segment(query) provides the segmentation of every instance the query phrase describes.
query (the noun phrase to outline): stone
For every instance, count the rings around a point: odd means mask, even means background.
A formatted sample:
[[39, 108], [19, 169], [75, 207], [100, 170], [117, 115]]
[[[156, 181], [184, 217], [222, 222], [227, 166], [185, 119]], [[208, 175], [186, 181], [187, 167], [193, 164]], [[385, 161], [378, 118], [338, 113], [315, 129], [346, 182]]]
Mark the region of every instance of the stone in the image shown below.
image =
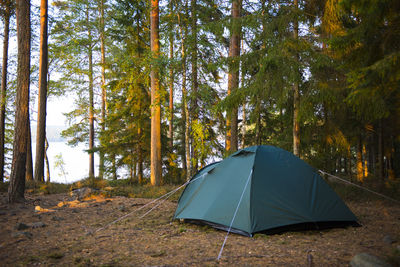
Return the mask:
[[17, 230], [22, 230], [27, 229], [30, 227], [26, 224], [22, 223], [17, 223], [16, 227], [14, 228]]
[[7, 212], [4, 211], [0, 211], [0, 216], [7, 215]]
[[26, 237], [31, 239], [34, 236], [29, 232], [20, 231], [15, 233], [14, 234], [13, 232], [12, 237], [17, 237], [15, 238], [22, 237]]
[[31, 223], [29, 226], [32, 228], [41, 228], [46, 227], [46, 223], [45, 225], [44, 223], [39, 221], [40, 222]]
[[386, 235], [386, 237], [385, 235], [383, 239], [384, 243], [385, 243], [389, 245], [392, 245], [390, 244], [395, 243], [395, 241], [390, 235]]
[[350, 266], [355, 267], [390, 267], [392, 266], [381, 259], [377, 257], [367, 253], [361, 253], [356, 255], [355, 255], [350, 262]]
[[61, 221], [66, 220], [64, 218], [56, 216], [53, 216], [51, 219], [54, 221]]
[[95, 193], [98, 193], [99, 191], [98, 189], [94, 189], [87, 187], [82, 187], [84, 188], [75, 189], [71, 191], [70, 195], [72, 199], [77, 200], [81, 200]]
[[125, 205], [121, 205], [117, 208], [122, 212], [125, 212], [126, 210], [126, 209]]

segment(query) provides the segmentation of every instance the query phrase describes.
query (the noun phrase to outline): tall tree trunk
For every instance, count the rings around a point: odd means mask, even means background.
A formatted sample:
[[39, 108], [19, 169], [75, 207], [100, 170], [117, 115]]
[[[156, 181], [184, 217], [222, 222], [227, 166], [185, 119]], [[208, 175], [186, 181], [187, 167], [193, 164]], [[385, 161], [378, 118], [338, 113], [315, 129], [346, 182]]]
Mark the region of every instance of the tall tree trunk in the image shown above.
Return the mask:
[[357, 179], [359, 182], [363, 182], [364, 175], [363, 173], [362, 150], [362, 138], [360, 135], [358, 139], [357, 150]]
[[50, 181], [50, 167], [48, 158], [47, 151], [49, 147], [49, 144], [47, 138], [45, 140], [45, 152], [44, 156], [45, 155], [46, 171], [46, 182], [49, 183]]
[[[106, 62], [105, 57], [105, 35], [104, 12], [104, 0], [100, 0], [100, 30], [101, 52], [101, 87], [102, 95], [101, 93], [102, 98], [101, 107], [101, 127], [103, 133], [105, 130], [106, 106], [107, 100], [106, 87], [105, 66]], [[101, 149], [100, 151], [99, 168], [99, 177], [102, 179], [104, 175], [104, 153]]]
[[[192, 85], [192, 101], [191, 106], [192, 104], [191, 113], [194, 121], [199, 121], [199, 115], [198, 117], [199, 112], [198, 99], [198, 46], [197, 42], [198, 36], [197, 38], [198, 33], [197, 26], [197, 0], [191, 0], [191, 22], [192, 38], [191, 42], [192, 44], [191, 51]], [[194, 147], [194, 142], [192, 142], [193, 164], [193, 173], [196, 173], [198, 169], [199, 153], [198, 148]]]
[[187, 165], [186, 178], [188, 180], [190, 180], [191, 174], [191, 169], [190, 142], [190, 135], [189, 131], [190, 127], [190, 122], [188, 104], [187, 96], [186, 83], [186, 59], [183, 59], [183, 68], [182, 86], [183, 106], [185, 115], [184, 119], [185, 123], [185, 141], [186, 167]]
[[[188, 104], [186, 84], [187, 75], [186, 68], [187, 68], [186, 63], [186, 45], [187, 35], [185, 30], [184, 30], [182, 25], [180, 25], [180, 29], [182, 42], [181, 46], [182, 68], [182, 112], [184, 124], [184, 129], [185, 156], [186, 176], [186, 180], [189, 180], [191, 176], [191, 171], [190, 150], [190, 134], [189, 136], [190, 122]], [[180, 22], [180, 17], [179, 20]]]
[[[170, 77], [169, 84], [169, 128], [168, 132], [169, 144], [170, 153], [173, 153], [173, 130], [174, 112], [174, 108], [173, 103], [174, 105], [174, 98], [173, 100], [174, 94], [174, 71], [173, 66], [171, 66], [169, 72], [169, 79]], [[174, 46], [173, 42], [174, 42], [173, 34], [171, 33], [169, 37], [170, 45], [170, 58], [171, 62], [173, 60], [174, 50]]]
[[31, 132], [30, 121], [29, 108], [28, 110], [27, 131], [27, 149], [26, 168], [26, 172], [25, 177], [26, 181], [31, 181], [34, 179], [33, 174], [33, 170], [32, 153], [32, 149]]
[[8, 201], [11, 203], [24, 200], [26, 162], [27, 140], [27, 127], [29, 99], [30, 69], [30, 0], [17, 0], [17, 22], [18, 56], [17, 83], [16, 108], [15, 123], [12, 164], [10, 180], [10, 184], [8, 190]]
[[36, 146], [35, 171], [34, 179], [37, 181], [44, 181], [44, 162], [46, 130], [46, 116], [47, 94], [47, 83], [48, 61], [48, 0], [41, 0], [40, 13], [40, 51], [39, 74], [39, 84], [38, 107], [37, 125]]
[[[168, 138], [169, 156], [169, 160], [170, 164], [169, 167], [169, 171], [171, 171], [174, 164], [173, 159], [173, 144], [174, 138], [173, 134], [174, 112], [174, 67], [172, 63], [174, 56], [174, 38], [173, 31], [174, 27], [173, 23], [170, 24], [169, 45], [169, 57], [171, 64], [170, 63], [169, 74], [169, 113]], [[172, 15], [173, 11], [173, 1], [170, 1], [169, 6], [170, 12]]]
[[[243, 149], [245, 148], [246, 134], [246, 97], [244, 97], [242, 105], [242, 139], [241, 148]], [[242, 66], [241, 73], [241, 83], [243, 89], [244, 87], [244, 76], [245, 72]], [[241, 43], [241, 53], [243, 53], [244, 46], [244, 42], [242, 38]]]
[[[94, 152], [93, 154], [92, 150], [94, 147], [94, 103], [93, 80], [93, 64], [92, 59], [93, 55], [92, 42], [92, 35], [90, 26], [88, 26], [88, 36], [89, 40], [88, 49], [88, 59], [89, 67], [88, 65], [89, 91], [89, 151], [90, 149], [89, 156], [89, 177], [93, 178], [95, 177], [94, 164]], [[86, 11], [86, 15], [87, 25], [89, 25], [89, 6]]]
[[[229, 49], [229, 62], [228, 85], [228, 96], [239, 87], [239, 81], [240, 45], [241, 25], [240, 20], [241, 0], [233, 0], [232, 3], [231, 13], [232, 17], [231, 30], [231, 35]], [[235, 152], [238, 148], [238, 108], [234, 106], [227, 114], [227, 118], [226, 125], [227, 129], [226, 140], [226, 148], [225, 148], [227, 152]]]
[[261, 120], [261, 101], [260, 99], [256, 99], [256, 114], [257, 118], [256, 123], [256, 145], [261, 145], [261, 127], [262, 129]]
[[[144, 183], [143, 176], [143, 162], [142, 149], [140, 147], [140, 143], [138, 146], [138, 180], [139, 184], [143, 184]], [[141, 129], [139, 126], [138, 131], [139, 141], [141, 138]]]
[[112, 174], [113, 180], [117, 180], [118, 176], [117, 175], [116, 158], [116, 155], [113, 153], [111, 157], [112, 159]]
[[366, 146], [365, 142], [363, 142], [362, 152], [363, 160], [363, 177], [366, 178], [367, 178], [369, 173], [367, 172], [369, 171], [368, 168], [368, 160], [367, 160], [368, 158]]
[[2, 73], [1, 88], [0, 111], [0, 182], [4, 182], [4, 175], [5, 153], [5, 122], [6, 100], [7, 83], [8, 65], [8, 57], [9, 35], [9, 26], [11, 10], [10, 4], [5, 7], [4, 22], [4, 28], [3, 51], [3, 56]]
[[378, 163], [378, 169], [377, 167], [378, 172], [377, 176], [381, 184], [382, 185], [383, 185], [384, 177], [384, 157], [383, 138], [383, 126], [382, 119], [380, 119], [378, 123]]
[[[299, 86], [299, 82], [295, 81], [293, 85], [293, 139], [293, 154], [297, 156], [300, 156], [300, 132], [299, 115], [300, 101]], [[295, 18], [293, 31], [294, 39], [297, 40], [298, 38], [298, 20], [299, 19]], [[294, 0], [294, 5], [296, 11], [298, 8], [298, 0]], [[297, 60], [299, 60], [299, 56], [296, 52], [296, 56]]]
[[[156, 186], [160, 185], [162, 176], [161, 147], [161, 101], [160, 96], [159, 73], [158, 66], [153, 64], [151, 67], [151, 71], [150, 75], [151, 81], [151, 184]], [[151, 51], [155, 57], [159, 57], [160, 46], [159, 39], [159, 0], [151, 0], [150, 15], [150, 26], [151, 36], [150, 41]]]

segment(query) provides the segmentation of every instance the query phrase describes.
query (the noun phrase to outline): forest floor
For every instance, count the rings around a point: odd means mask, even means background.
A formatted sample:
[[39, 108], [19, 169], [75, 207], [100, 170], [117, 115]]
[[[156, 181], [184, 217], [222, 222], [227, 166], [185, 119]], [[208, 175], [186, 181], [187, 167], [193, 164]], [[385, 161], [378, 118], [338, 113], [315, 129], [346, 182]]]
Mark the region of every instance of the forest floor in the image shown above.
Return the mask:
[[[176, 201], [166, 201], [144, 217], [140, 218], [150, 208], [135, 211], [152, 199], [117, 197], [107, 198], [100, 196], [93, 196], [82, 200], [68, 201], [69, 194], [27, 195], [25, 203], [6, 205], [6, 193], [0, 193], [0, 266], [183, 266], [305, 266], [347, 266], [354, 255], [364, 252], [377, 256], [395, 266], [399, 264], [400, 226], [400, 205], [380, 200], [368, 201], [346, 202], [358, 218], [362, 226], [316, 231], [288, 232], [275, 235], [266, 235], [258, 234], [251, 238], [230, 233], [220, 261], [216, 260], [226, 233], [209, 227], [189, 224], [171, 220], [176, 206]], [[108, 226], [110, 222], [130, 213], [128, 217]]]

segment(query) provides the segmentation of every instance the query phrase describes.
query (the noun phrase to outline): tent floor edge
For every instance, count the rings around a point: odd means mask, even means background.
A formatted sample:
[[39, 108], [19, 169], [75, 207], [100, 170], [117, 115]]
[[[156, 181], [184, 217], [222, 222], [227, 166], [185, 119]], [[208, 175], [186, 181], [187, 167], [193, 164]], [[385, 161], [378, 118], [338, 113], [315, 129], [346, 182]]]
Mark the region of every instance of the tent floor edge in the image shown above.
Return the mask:
[[296, 224], [292, 224], [273, 228], [268, 229], [255, 232], [254, 234], [264, 234], [268, 235], [281, 234], [285, 232], [289, 232], [310, 231], [315, 231], [331, 229], [336, 228], [346, 228], [350, 226], [353, 227], [359, 227], [363, 226], [356, 221], [322, 221], [320, 222], [305, 222]]
[[[229, 226], [227, 226], [220, 224], [215, 223], [203, 220], [195, 219], [184, 219], [184, 222], [198, 225], [202, 226], [206, 225], [219, 230], [227, 231], [229, 230]], [[232, 233], [239, 234], [247, 237], [251, 237], [253, 236], [252, 233], [249, 233], [245, 231], [235, 228], [232, 227], [230, 231]]]

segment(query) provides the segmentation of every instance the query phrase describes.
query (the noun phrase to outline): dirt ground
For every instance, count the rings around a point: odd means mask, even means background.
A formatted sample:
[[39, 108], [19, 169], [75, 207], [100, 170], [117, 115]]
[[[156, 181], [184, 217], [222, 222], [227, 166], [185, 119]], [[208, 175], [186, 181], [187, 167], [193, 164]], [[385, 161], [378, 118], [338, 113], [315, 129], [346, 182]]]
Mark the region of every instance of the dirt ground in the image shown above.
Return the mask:
[[[398, 247], [400, 243], [400, 204], [380, 201], [372, 201], [360, 203], [347, 203], [359, 219], [363, 227], [352, 227], [319, 231], [292, 232], [276, 235], [257, 235], [251, 238], [230, 233], [220, 261], [216, 260], [226, 233], [206, 226], [192, 225], [171, 220], [177, 203], [166, 201], [144, 217], [140, 218], [151, 206], [142, 207], [153, 200], [118, 197], [109, 199], [102, 197], [93, 197], [80, 201], [67, 201], [69, 196], [65, 194], [34, 196], [28, 194], [26, 203], [10, 205], [6, 204], [6, 193], [0, 193], [0, 266], [195, 266], [347, 266], [354, 255], [365, 251], [390, 262], [394, 265], [398, 264]], [[109, 223], [127, 214], [125, 218], [111, 225]]]

